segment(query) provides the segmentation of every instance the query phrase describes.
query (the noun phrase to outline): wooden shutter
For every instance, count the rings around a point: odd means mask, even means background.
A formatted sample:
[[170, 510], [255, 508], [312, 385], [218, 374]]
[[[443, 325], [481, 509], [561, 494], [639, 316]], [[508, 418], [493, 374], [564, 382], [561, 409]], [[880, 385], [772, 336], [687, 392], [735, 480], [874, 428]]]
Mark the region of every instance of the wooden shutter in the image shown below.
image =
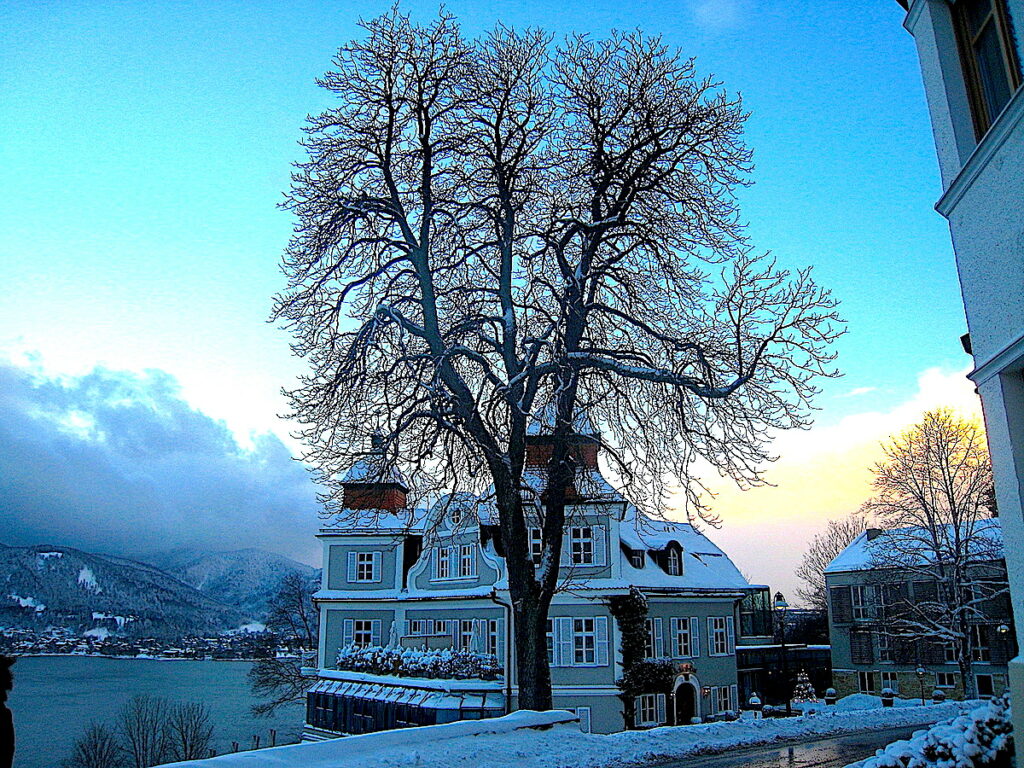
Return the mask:
[[380, 619], [371, 620], [371, 645], [376, 646], [380, 646], [381, 642], [382, 623]]
[[343, 647], [351, 646], [353, 644], [354, 632], [354, 621], [351, 619], [345, 619], [343, 622], [343, 634], [342, 643]]
[[938, 584], [934, 581], [913, 581], [914, 601], [916, 604], [936, 602], [938, 599]]
[[710, 656], [718, 655], [717, 654], [714, 641], [714, 626], [713, 617], [708, 617], [706, 621], [707, 630], [708, 654]]
[[682, 657], [678, 646], [679, 626], [680, 619], [677, 617], [670, 617], [670, 653], [671, 657]]
[[555, 650], [555, 657], [558, 666], [574, 666], [573, 622], [572, 618], [566, 617], [559, 617], [554, 620], [555, 634], [554, 640]]
[[696, 657], [700, 656], [700, 643], [699, 620], [697, 617], [690, 617], [689, 621], [690, 625], [690, 633], [691, 651], [692, 657]]
[[667, 722], [666, 707], [666, 694], [660, 693], [656, 695], [656, 719], [658, 724], [663, 724]]
[[440, 559], [439, 554], [439, 548], [432, 548], [431, 553], [431, 580], [435, 581], [439, 579], [439, 563]]
[[596, 664], [599, 666], [607, 666], [609, 662], [608, 618], [603, 616], [595, 617], [595, 652]]
[[654, 653], [656, 658], [665, 658], [664, 647], [663, 618], [653, 618], [654, 646]]
[[607, 563], [606, 526], [591, 526], [593, 541], [593, 562], [594, 566], [604, 567]]
[[727, 645], [727, 652], [730, 654], [735, 654], [735, 624], [733, 615], [726, 617]]
[[873, 652], [873, 633], [853, 631], [850, 635], [851, 661], [856, 664], [868, 664], [873, 663], [874, 659]]
[[372, 576], [371, 580], [374, 582], [381, 582], [382, 578], [382, 553], [378, 551], [372, 552]]
[[730, 710], [738, 712], [741, 708], [738, 699], [738, 686], [734, 684], [730, 686]]
[[642, 727], [641, 712], [641, 701], [642, 696], [634, 696], [634, 727], [638, 728]]
[[853, 619], [851, 591], [849, 586], [838, 586], [829, 588], [831, 608], [832, 606], [832, 620], [837, 623], [851, 623]]
[[349, 583], [355, 582], [357, 577], [357, 565], [356, 561], [357, 557], [357, 552], [347, 552], [347, 579]]

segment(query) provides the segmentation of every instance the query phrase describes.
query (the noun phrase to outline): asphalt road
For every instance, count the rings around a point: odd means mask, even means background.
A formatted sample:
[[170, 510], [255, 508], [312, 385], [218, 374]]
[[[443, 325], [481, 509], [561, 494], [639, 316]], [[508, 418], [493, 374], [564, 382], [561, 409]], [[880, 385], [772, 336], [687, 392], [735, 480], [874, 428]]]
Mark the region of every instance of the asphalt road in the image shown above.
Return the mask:
[[676, 761], [658, 764], [656, 768], [842, 768], [848, 764], [872, 756], [876, 750], [894, 741], [908, 738], [915, 731], [928, 726], [916, 726], [907, 728], [890, 729], [852, 734], [796, 744], [750, 748], [712, 756], [695, 756]]

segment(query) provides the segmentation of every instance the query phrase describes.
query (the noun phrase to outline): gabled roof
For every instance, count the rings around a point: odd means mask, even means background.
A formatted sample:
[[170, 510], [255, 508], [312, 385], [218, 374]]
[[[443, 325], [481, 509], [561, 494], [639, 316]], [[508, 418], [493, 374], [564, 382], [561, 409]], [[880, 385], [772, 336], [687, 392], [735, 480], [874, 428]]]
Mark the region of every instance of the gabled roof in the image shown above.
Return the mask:
[[[878, 557], [894, 546], [894, 541], [898, 541], [901, 557], [905, 555], [907, 567], [926, 565], [934, 560], [934, 552], [929, 550], [922, 541], [915, 541], [913, 535], [915, 531], [924, 532], [923, 528], [907, 527], [881, 531], [872, 539], [867, 531], [863, 532], [832, 560], [824, 570], [825, 574], [865, 570], [877, 567]], [[1000, 521], [996, 518], [979, 521], [975, 542], [979, 559], [989, 559], [994, 551], [1002, 555], [1003, 535]]]

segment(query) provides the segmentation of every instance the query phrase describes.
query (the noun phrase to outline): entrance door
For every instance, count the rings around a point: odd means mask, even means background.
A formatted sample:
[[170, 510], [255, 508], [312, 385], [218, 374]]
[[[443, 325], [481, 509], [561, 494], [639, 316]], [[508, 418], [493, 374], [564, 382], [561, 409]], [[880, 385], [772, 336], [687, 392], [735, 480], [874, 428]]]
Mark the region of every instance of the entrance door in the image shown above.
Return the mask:
[[674, 695], [675, 715], [675, 721], [676, 725], [689, 725], [697, 714], [696, 709], [696, 693], [694, 687], [688, 683], [682, 683], [676, 687]]

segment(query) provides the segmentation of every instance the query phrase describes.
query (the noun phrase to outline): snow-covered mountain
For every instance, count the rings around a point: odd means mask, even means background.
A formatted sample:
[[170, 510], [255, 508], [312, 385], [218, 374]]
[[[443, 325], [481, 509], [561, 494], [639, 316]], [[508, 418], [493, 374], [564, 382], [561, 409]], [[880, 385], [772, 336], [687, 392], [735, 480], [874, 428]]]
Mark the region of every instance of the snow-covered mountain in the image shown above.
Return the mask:
[[61, 626], [96, 634], [111, 632], [141, 636], [177, 636], [185, 634], [211, 634], [236, 628], [250, 619], [246, 612], [202, 592], [154, 566], [122, 558], [89, 553], [69, 547], [42, 545], [27, 547], [10, 547], [0, 544], [0, 626], [44, 628], [48, 626]]
[[157, 559], [158, 563], [167, 571], [211, 598], [236, 607], [255, 621], [261, 621], [266, 617], [268, 601], [277, 592], [282, 578], [288, 573], [294, 571], [313, 581], [319, 578], [319, 570], [281, 555], [259, 549], [245, 549], [233, 551], [201, 553], [189, 552], [176, 552]]

